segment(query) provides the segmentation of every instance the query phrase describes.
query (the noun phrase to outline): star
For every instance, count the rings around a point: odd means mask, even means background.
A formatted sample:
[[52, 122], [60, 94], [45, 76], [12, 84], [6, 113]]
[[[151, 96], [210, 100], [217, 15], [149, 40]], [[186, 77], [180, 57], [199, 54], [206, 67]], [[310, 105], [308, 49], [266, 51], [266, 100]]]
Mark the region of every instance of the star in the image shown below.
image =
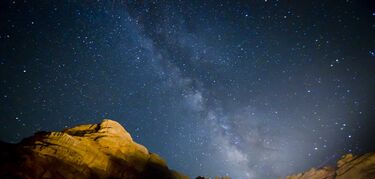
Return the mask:
[[[110, 3], [103, 1], [84, 3], [80, 1], [52, 1], [37, 3], [10, 1], [0, 7], [4, 22], [0, 31], [0, 95], [1, 127], [0, 140], [15, 143], [38, 131], [52, 131], [81, 124], [99, 123], [103, 118], [115, 119], [132, 135], [133, 139], [163, 157], [171, 168], [186, 174], [191, 178], [204, 174], [212, 176], [230, 176], [234, 178], [274, 178], [292, 173], [301, 168], [311, 168], [335, 154], [343, 155], [350, 150], [354, 153], [368, 152], [375, 147], [370, 136], [375, 136], [373, 117], [375, 115], [373, 93], [375, 89], [375, 52], [373, 44], [363, 40], [375, 36], [375, 31], [371, 30], [374, 13], [358, 1], [305, 1], [284, 3], [265, 0], [261, 3], [240, 1], [229, 1], [197, 3], [192, 1], [145, 2], [141, 1], [136, 3], [117, 1]], [[335, 7], [334, 11], [323, 7]]]

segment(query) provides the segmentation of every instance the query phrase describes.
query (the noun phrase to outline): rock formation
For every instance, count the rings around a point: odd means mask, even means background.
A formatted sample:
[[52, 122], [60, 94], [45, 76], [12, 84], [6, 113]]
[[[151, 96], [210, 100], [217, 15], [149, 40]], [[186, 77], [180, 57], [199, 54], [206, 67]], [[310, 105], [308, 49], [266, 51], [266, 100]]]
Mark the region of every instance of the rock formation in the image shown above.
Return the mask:
[[[188, 177], [169, 169], [165, 161], [156, 154], [150, 152], [143, 146], [133, 141], [129, 133], [117, 122], [110, 120], [104, 120], [99, 124], [82, 125], [66, 129], [60, 132], [38, 132], [33, 136], [25, 139], [17, 144], [12, 144], [0, 142], [0, 178], [38, 178], [65, 179], [72, 178], [76, 179], [97, 178], [142, 179], [187, 179]], [[306, 172], [285, 177], [288, 179], [366, 179], [375, 178], [375, 153], [369, 153], [361, 156], [354, 156], [351, 154], [344, 155], [337, 163], [337, 167], [325, 167], [317, 169], [313, 168]]]
[[29, 138], [27, 138], [18, 144], [0, 143], [1, 147], [0, 164], [0, 178], [51, 178], [55, 179], [60, 178], [112, 178], [131, 179], [146, 178], [175, 179], [188, 178], [188, 177], [171, 170], [167, 166], [165, 161], [156, 154], [150, 152], [143, 146], [133, 141], [129, 133], [117, 122], [110, 120], [104, 120], [99, 124], [82, 125], [64, 130], [60, 132], [40, 132]]
[[375, 153], [369, 153], [359, 156], [354, 156], [351, 154], [344, 155], [337, 163], [337, 168], [329, 167], [325, 167], [317, 169], [313, 168], [306, 172], [286, 177], [286, 179], [366, 179], [375, 178]]

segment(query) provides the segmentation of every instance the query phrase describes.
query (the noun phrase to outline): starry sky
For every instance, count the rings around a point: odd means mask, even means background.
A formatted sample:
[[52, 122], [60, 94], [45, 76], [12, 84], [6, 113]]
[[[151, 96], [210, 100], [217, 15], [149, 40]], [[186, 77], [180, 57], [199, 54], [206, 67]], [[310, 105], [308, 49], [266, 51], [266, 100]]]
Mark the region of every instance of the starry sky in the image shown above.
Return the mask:
[[106, 118], [117, 120], [130, 132], [135, 141], [145, 145], [150, 151], [160, 154], [172, 168], [192, 176], [204, 175], [209, 176], [228, 175], [234, 178], [274, 178], [305, 170], [312, 167], [332, 164], [345, 153], [363, 153], [375, 150], [375, 48], [375, 4], [372, 0], [308, 1], [279, 0], [235, 1], [74, 1], [24, 1], [0, 1], [0, 140], [15, 143], [39, 130], [59, 130], [79, 124], [97, 123]]

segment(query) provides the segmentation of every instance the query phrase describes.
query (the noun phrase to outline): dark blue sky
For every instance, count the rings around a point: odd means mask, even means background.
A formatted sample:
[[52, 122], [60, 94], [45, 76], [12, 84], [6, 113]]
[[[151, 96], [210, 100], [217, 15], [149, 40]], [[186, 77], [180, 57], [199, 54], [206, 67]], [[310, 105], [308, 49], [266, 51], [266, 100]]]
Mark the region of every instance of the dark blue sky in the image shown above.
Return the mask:
[[1, 1], [0, 6], [0, 141], [17, 142], [39, 130], [56, 130], [84, 123], [97, 123], [106, 118], [117, 120], [130, 132], [135, 140], [166, 159], [170, 167], [191, 176], [204, 175], [228, 175], [234, 178], [274, 178], [316, 166], [331, 164], [345, 153], [361, 153], [374, 151], [375, 103], [375, 7], [372, 1], [282, 1], [269, 0], [248, 2], [234, 1], [97, 1]]

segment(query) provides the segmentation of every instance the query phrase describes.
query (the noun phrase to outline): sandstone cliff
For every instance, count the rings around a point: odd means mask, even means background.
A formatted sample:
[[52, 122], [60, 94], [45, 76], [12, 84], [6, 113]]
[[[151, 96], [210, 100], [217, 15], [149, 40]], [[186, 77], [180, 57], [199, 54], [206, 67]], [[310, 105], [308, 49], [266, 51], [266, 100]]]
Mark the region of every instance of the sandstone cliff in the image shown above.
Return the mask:
[[25, 139], [18, 144], [1, 143], [0, 168], [0, 178], [100, 178], [118, 178], [127, 179], [150, 178], [172, 179], [189, 178], [168, 168], [165, 161], [156, 154], [150, 152], [143, 146], [134, 142], [129, 133], [117, 122], [110, 120], [104, 120], [99, 124], [82, 125], [64, 130], [60, 132], [40, 132], [29, 138]]
[[325, 167], [317, 169], [313, 168], [306, 172], [286, 177], [286, 179], [375, 179], [375, 153], [369, 153], [359, 156], [354, 156], [351, 154], [344, 155], [337, 163], [337, 168], [329, 167]]

